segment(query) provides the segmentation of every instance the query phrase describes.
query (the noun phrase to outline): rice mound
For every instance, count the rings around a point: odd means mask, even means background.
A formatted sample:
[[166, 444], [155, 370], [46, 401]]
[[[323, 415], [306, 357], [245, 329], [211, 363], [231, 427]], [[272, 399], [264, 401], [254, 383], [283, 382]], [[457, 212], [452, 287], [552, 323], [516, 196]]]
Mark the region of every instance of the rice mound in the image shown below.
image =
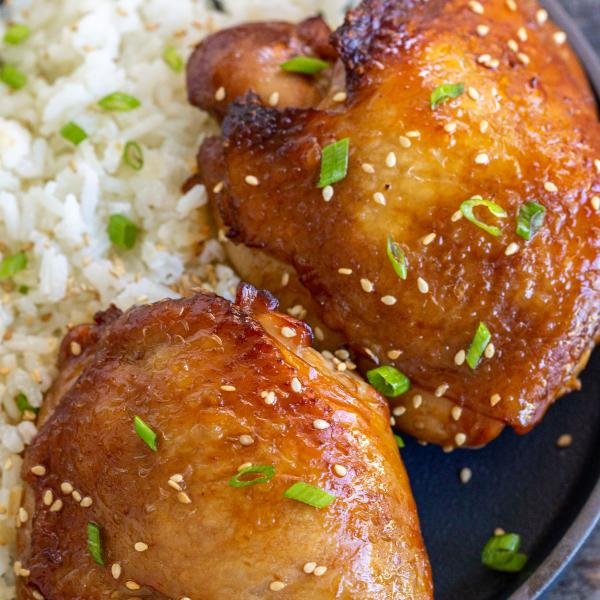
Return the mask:
[[[11, 0], [0, 12], [0, 61], [13, 65], [28, 76], [26, 85], [17, 92], [0, 82], [0, 259], [24, 250], [28, 260], [27, 268], [0, 285], [0, 600], [15, 599], [13, 562], [17, 515], [22, 493], [20, 478], [21, 453], [36, 433], [33, 411], [22, 412], [15, 399], [23, 393], [32, 407], [38, 407], [55, 374], [56, 353], [61, 339], [70, 325], [91, 320], [94, 313], [113, 303], [121, 308], [178, 296], [184, 290], [203, 288], [231, 298], [238, 282], [210, 228], [204, 187], [198, 185], [184, 194], [180, 187], [194, 169], [194, 157], [201, 140], [217, 130], [209, 118], [187, 104], [184, 74], [169, 67], [162, 56], [166, 47], [175, 47], [185, 61], [198, 41], [215, 30], [248, 20], [267, 19], [296, 20], [321, 11], [333, 22], [340, 20], [344, 0], [227, 0]], [[135, 247], [127, 251], [115, 249], [107, 235], [108, 218], [117, 213], [128, 216], [141, 230]], [[142, 106], [130, 112], [107, 112], [98, 107], [98, 100], [118, 90], [136, 97]], [[122, 162], [124, 145], [134, 139], [143, 149], [144, 165], [138, 172]], [[6, 28], [14, 23], [24, 23], [32, 31], [26, 41], [14, 46], [2, 42]], [[63, 139], [59, 131], [67, 123], [76, 122], [89, 136], [77, 146]]]

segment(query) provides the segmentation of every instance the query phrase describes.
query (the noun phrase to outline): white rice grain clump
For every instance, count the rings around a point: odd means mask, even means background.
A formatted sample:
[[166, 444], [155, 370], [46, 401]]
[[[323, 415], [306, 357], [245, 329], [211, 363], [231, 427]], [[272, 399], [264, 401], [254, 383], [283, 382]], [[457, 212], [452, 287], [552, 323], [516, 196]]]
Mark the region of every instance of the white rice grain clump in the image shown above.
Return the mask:
[[[299, 19], [323, 10], [330, 19], [339, 20], [344, 0], [230, 0], [222, 13], [208, 0], [11, 0], [0, 14], [0, 52], [3, 62], [13, 65], [28, 77], [23, 89], [15, 91], [0, 82], [0, 260], [23, 250], [27, 257], [27, 268], [0, 283], [0, 600], [14, 599], [14, 579], [11, 567], [15, 535], [15, 518], [21, 499], [20, 454], [35, 434], [34, 412], [17, 407], [16, 398], [21, 394], [35, 410], [55, 375], [56, 350], [69, 324], [89, 321], [94, 313], [115, 302], [120, 308], [177, 296], [181, 290], [201, 286], [231, 298], [238, 280], [224, 261], [223, 251], [208, 227], [205, 190], [199, 185], [182, 195], [181, 186], [194, 169], [194, 156], [203, 137], [216, 131], [212, 121], [187, 104], [183, 73], [173, 71], [162, 58], [166, 47], [175, 47], [185, 61], [196, 42], [215, 30], [247, 19]], [[108, 217], [118, 213], [129, 217], [141, 230], [135, 248], [127, 251], [114, 249], [107, 235]], [[109, 112], [98, 108], [99, 99], [118, 90], [138, 98], [142, 106], [130, 112]], [[124, 145], [132, 139], [143, 149], [144, 165], [138, 172], [122, 162]], [[1, 42], [7, 27], [14, 23], [26, 23], [32, 34], [18, 46]], [[76, 146], [60, 136], [61, 127], [72, 121], [85, 130], [88, 138]]]

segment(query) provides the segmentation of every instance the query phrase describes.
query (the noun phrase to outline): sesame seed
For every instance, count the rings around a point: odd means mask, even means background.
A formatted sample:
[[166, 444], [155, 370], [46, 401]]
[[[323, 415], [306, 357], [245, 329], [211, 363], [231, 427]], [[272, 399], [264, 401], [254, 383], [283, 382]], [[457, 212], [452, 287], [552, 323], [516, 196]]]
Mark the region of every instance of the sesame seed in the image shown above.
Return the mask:
[[488, 165], [490, 161], [488, 154], [484, 152], [480, 153], [475, 156], [474, 162], [479, 165]]
[[375, 172], [374, 166], [369, 163], [363, 163], [361, 166], [362, 170], [366, 173], [370, 174], [374, 174]]
[[301, 383], [297, 377], [293, 377], [291, 381], [291, 387], [294, 392], [299, 393], [302, 391], [302, 387]]
[[386, 158], [385, 162], [387, 167], [392, 168], [396, 166], [397, 162], [396, 154], [393, 152], [389, 152]]
[[556, 444], [559, 448], [564, 448], [569, 447], [572, 443], [573, 439], [571, 434], [563, 434], [557, 439]]
[[21, 523], [25, 523], [28, 519], [29, 515], [25, 508], [21, 507], [20, 507], [18, 511], [18, 519]]
[[450, 445], [443, 445], [442, 448], [443, 452], [448, 454], [454, 451], [454, 446]]
[[436, 237], [436, 233], [431, 232], [427, 235], [421, 240], [422, 244], [426, 246], [430, 244], [434, 241]]
[[478, 26], [477, 24], [476, 30], [477, 34], [481, 37], [486, 37], [490, 30], [490, 26], [483, 24], [479, 24]]
[[231, 392], [236, 391], [236, 387], [232, 385], [226, 384], [225, 385], [221, 385], [220, 388], [223, 391]]
[[442, 397], [446, 392], [449, 388], [449, 386], [447, 383], [443, 383], [437, 387], [434, 393], [435, 397]]
[[428, 293], [429, 289], [429, 285], [428, 284], [423, 278], [419, 277], [418, 276], [417, 282], [417, 286], [419, 291], [423, 294], [424, 294]]
[[466, 357], [466, 351], [461, 349], [456, 353], [454, 359], [454, 363], [458, 366], [462, 366], [460, 365], [464, 364]]
[[113, 563], [111, 566], [111, 571], [112, 577], [116, 580], [118, 580], [121, 574], [122, 570], [121, 565], [118, 563]]
[[248, 446], [253, 445], [254, 441], [253, 437], [247, 434], [241, 434], [238, 439], [240, 444], [244, 446]]
[[454, 440], [457, 446], [463, 446], [466, 441], [466, 435], [463, 433], [457, 433], [455, 436]]
[[277, 402], [277, 398], [276, 394], [272, 391], [267, 391], [263, 397], [263, 400], [266, 405], [273, 405]]
[[269, 588], [272, 591], [279, 591], [283, 590], [286, 586], [285, 582], [279, 581], [274, 581], [270, 583]]
[[271, 106], [276, 106], [279, 102], [280, 96], [279, 92], [275, 91], [270, 95], [269, 100], [270, 107]]
[[139, 552], [143, 552], [147, 550], [148, 550], [148, 546], [146, 543], [142, 542], [136, 542], [134, 545], [134, 547], [135, 551]]
[[326, 421], [322, 419], [315, 419], [312, 424], [315, 429], [320, 430], [325, 430], [329, 428], [330, 424]]
[[490, 397], [490, 405], [493, 407], [498, 404], [501, 400], [501, 397], [497, 392]]
[[222, 86], [216, 90], [214, 97], [219, 102], [224, 100], [226, 96], [226, 92], [225, 88]]
[[314, 562], [308, 562], [304, 564], [303, 569], [304, 573], [309, 574], [313, 573], [318, 563]]
[[484, 64], [485, 65], [489, 63], [492, 59], [490, 54], [482, 54], [477, 58], [477, 62], [480, 64]]
[[530, 63], [530, 59], [528, 55], [522, 52], [518, 52], [520, 53], [517, 53], [517, 57], [520, 62], [525, 65], [527, 65]]
[[213, 188], [213, 193], [217, 194], [221, 192], [222, 191], [224, 187], [224, 183], [223, 181], [219, 181]]
[[506, 533], [504, 529], [500, 527], [498, 527], [494, 529], [494, 535], [496, 536], [500, 536], [505, 534]]
[[80, 505], [81, 507], [86, 508], [90, 507], [93, 503], [93, 501], [91, 497], [87, 496], [81, 500]]
[[322, 190], [322, 196], [324, 201], [328, 202], [333, 198], [334, 194], [334, 188], [330, 185], [326, 185]]
[[486, 133], [489, 127], [489, 124], [487, 120], [482, 120], [480, 123], [479, 127], [481, 133]]
[[386, 205], [386, 199], [383, 193], [379, 192], [375, 192], [373, 195], [373, 200], [377, 203], [384, 206]]
[[493, 358], [493, 357], [495, 353], [495, 347], [493, 343], [489, 343], [486, 347], [484, 352], [484, 356], [489, 359]]
[[412, 146], [412, 143], [409, 137], [405, 136], [400, 136], [399, 138], [399, 142], [402, 147], [406, 149]]
[[21, 568], [19, 571], [18, 575], [22, 577], [29, 577], [31, 573], [29, 569]]
[[175, 481], [170, 479], [167, 483], [168, 485], [177, 491], [181, 491], [182, 489], [182, 488], [179, 483], [178, 483]]
[[554, 42], [558, 45], [560, 45], [564, 44], [567, 38], [567, 34], [563, 31], [558, 31], [553, 34], [553, 38]]
[[476, 88], [469, 86], [467, 90], [467, 92], [470, 98], [476, 101], [480, 98], [480, 95]]
[[353, 271], [351, 268], [339, 268], [338, 271], [339, 274], [346, 275], [351, 275]]
[[369, 280], [365, 278], [361, 278], [360, 280], [360, 284], [364, 292], [370, 293], [374, 291], [374, 284]]
[[285, 326], [281, 328], [281, 333], [283, 337], [288, 338], [292, 338], [296, 336], [296, 330], [288, 326]]
[[169, 480], [171, 480], [175, 482], [182, 482], [184, 479], [183, 475], [179, 473], [176, 473], [171, 476], [170, 476]]
[[248, 185], [253, 186], [257, 186], [259, 185], [259, 181], [257, 177], [253, 175], [248, 175], [245, 177], [245, 181]]
[[484, 8], [482, 4], [476, 0], [470, 0], [468, 4], [469, 7], [471, 11], [475, 13], [480, 15], [484, 14]]
[[405, 133], [406, 137], [411, 138], [418, 138], [421, 136], [421, 132], [417, 130], [412, 130]]
[[463, 215], [461, 211], [459, 209], [452, 214], [451, 219], [452, 222], [456, 222], [462, 219]]
[[600, 159], [594, 159], [594, 165], [597, 173], [600, 173]]
[[518, 39], [522, 42], [526, 42], [528, 39], [528, 35], [526, 30], [525, 27], [520, 27], [517, 31], [517, 35]]
[[334, 102], [343, 102], [347, 99], [347, 95], [346, 92], [341, 91], [334, 94], [333, 99]]
[[458, 421], [460, 418], [462, 414], [462, 408], [458, 406], [454, 406], [451, 411], [451, 415], [454, 421]]
[[290, 279], [290, 275], [288, 272], [284, 272], [282, 275], [281, 280], [281, 286], [284, 287], [288, 285]]
[[384, 304], [388, 306], [392, 306], [396, 304], [397, 300], [395, 296], [389, 295], [385, 295], [381, 297], [380, 301]]
[[63, 501], [60, 499], [56, 499], [52, 504], [49, 509], [50, 512], [58, 512], [62, 509], [63, 505]]
[[415, 394], [412, 399], [412, 403], [414, 408], [417, 409], [421, 406], [423, 400], [421, 395], [419, 394]]
[[35, 466], [31, 468], [31, 473], [37, 476], [42, 476], [46, 474], [46, 468], [42, 465], [35, 465]]
[[513, 242], [506, 247], [505, 252], [505, 256], [509, 256], [513, 255], [518, 252], [520, 247], [517, 243]]
[[463, 484], [467, 484], [470, 480], [472, 476], [472, 470], [466, 467], [461, 469], [460, 474], [459, 473], [460, 480]]
[[536, 20], [539, 26], [543, 25], [547, 21], [548, 17], [548, 12], [544, 9], [538, 9], [536, 13]]
[[395, 417], [402, 416], [406, 411], [406, 407], [402, 406], [398, 406], [393, 408], [392, 413]]
[[549, 181], [545, 181], [547, 182], [544, 182], [544, 189], [549, 192], [554, 193], [558, 192], [558, 188], [553, 182]]
[[182, 491], [177, 494], [177, 499], [180, 503], [185, 504], [189, 504], [192, 502], [191, 499], [188, 494]]
[[506, 0], [506, 2], [505, 2], [507, 7], [510, 11], [515, 12], [517, 9], [517, 5], [515, 1], [516, 0]]
[[600, 196], [593, 196], [591, 199], [591, 204], [593, 209], [597, 211], [600, 210]]
[[518, 52], [518, 44], [515, 40], [511, 39], [510, 39], [507, 44], [510, 50], [511, 50], [514, 52]]
[[61, 483], [60, 488], [62, 493], [66, 495], [70, 495], [73, 491], [73, 487], [71, 483], [65, 481]]
[[455, 132], [457, 128], [457, 124], [454, 122], [450, 122], [444, 125], [444, 129], [447, 133], [451, 134]]
[[315, 336], [319, 341], [323, 341], [325, 338], [323, 331], [320, 327], [316, 326], [314, 329]]
[[335, 464], [333, 467], [333, 472], [339, 477], [344, 477], [347, 475], [348, 471], [346, 467], [340, 464]]
[[126, 582], [125, 585], [129, 590], [138, 590], [140, 589], [140, 585], [135, 582], [135, 581], [130, 580]]
[[35, 600], [45, 600], [45, 598], [41, 593], [36, 590], [32, 589], [32, 591], [31, 589], [32, 595]]
[[54, 499], [54, 496], [52, 490], [48, 489], [44, 491], [43, 498], [43, 504], [46, 506], [51, 506], [52, 503]]
[[325, 566], [317, 566], [314, 571], [314, 575], [317, 576], [321, 576], [327, 571], [327, 567]]
[[82, 347], [81, 346], [78, 342], [74, 341], [73, 340], [70, 344], [70, 350], [72, 355], [76, 356], [80, 355], [82, 351]]
[[391, 350], [387, 352], [387, 356], [392, 360], [398, 359], [402, 352], [399, 350]]

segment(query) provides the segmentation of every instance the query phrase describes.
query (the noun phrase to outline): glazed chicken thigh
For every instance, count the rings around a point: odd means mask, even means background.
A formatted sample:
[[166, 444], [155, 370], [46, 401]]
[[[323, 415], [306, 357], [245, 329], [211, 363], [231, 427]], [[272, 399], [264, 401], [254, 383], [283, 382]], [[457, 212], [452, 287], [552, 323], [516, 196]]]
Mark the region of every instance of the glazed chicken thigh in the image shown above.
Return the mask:
[[[95, 324], [73, 328], [62, 344], [59, 376], [40, 414], [40, 432], [24, 455], [25, 521], [18, 533], [18, 599], [81, 600], [140, 598], [190, 600], [286, 598], [293, 599], [432, 599], [430, 571], [407, 478], [389, 424], [389, 412], [384, 400], [358, 377], [337, 372], [310, 345], [310, 331], [301, 321], [274, 312], [274, 298], [249, 286], [240, 287], [237, 304], [206, 294], [134, 308], [124, 313], [114, 308], [97, 316]], [[310, 484], [305, 502], [289, 488]]]
[[[330, 67], [330, 86], [321, 99], [307, 109], [305, 95], [296, 107], [273, 106], [263, 100], [278, 90], [264, 88], [264, 82], [202, 100], [192, 90], [212, 87], [217, 70], [209, 49], [232, 34], [221, 31], [198, 47], [188, 66], [189, 99], [203, 109], [224, 114], [221, 137], [205, 140], [198, 156], [198, 174], [207, 186], [218, 222], [232, 242], [231, 259], [244, 278], [272, 290], [287, 308], [300, 306], [327, 349], [346, 343], [366, 370], [376, 364], [390, 364], [410, 378], [413, 389], [393, 400], [398, 425], [421, 439], [449, 447], [481, 445], [497, 435], [506, 423], [522, 434], [538, 423], [553, 400], [578, 385], [577, 374], [584, 366], [598, 336], [600, 307], [600, 129], [590, 88], [563, 34], [547, 18], [547, 13], [531, 0], [474, 2], [465, 0], [365, 0], [330, 38], [339, 60]], [[348, 139], [348, 151], [338, 147], [338, 177], [320, 182], [332, 144]], [[244, 55], [250, 66], [262, 52], [259, 42]], [[296, 72], [287, 76], [322, 87], [322, 82]], [[224, 91], [235, 85], [233, 79], [218, 79]], [[254, 24], [254, 40], [270, 24]]]

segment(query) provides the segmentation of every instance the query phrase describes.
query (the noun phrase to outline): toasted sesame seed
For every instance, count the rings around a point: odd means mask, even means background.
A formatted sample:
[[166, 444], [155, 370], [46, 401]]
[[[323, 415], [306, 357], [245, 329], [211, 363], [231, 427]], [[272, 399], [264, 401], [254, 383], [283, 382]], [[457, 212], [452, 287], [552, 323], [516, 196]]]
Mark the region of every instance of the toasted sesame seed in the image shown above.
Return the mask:
[[515, 1], [516, 0], [505, 0], [505, 3], [507, 7], [510, 11], [515, 12], [517, 9], [517, 5]]
[[312, 424], [315, 429], [320, 430], [325, 430], [329, 428], [330, 428], [330, 424], [326, 421], [323, 419], [315, 419]]
[[334, 94], [333, 98], [332, 98], [334, 102], [343, 102], [347, 99], [347, 95], [346, 92], [341, 91]]
[[314, 329], [315, 336], [319, 341], [323, 341], [325, 338], [323, 330], [319, 327], [317, 325]]
[[218, 194], [216, 193], [220, 193], [223, 189], [224, 187], [224, 183], [223, 181], [219, 181], [213, 188], [213, 193]]
[[419, 394], [417, 394], [412, 397], [412, 403], [414, 408], [417, 409], [421, 406], [423, 400], [421, 395]]
[[279, 102], [280, 96], [279, 92], [275, 91], [270, 95], [269, 100], [270, 107], [271, 106], [276, 106]]
[[170, 479], [167, 483], [169, 486], [177, 491], [181, 491], [182, 489], [182, 488], [179, 483], [175, 481]]
[[510, 39], [507, 44], [510, 50], [511, 50], [514, 52], [518, 52], [519, 46], [518, 48], [518, 44], [515, 40], [511, 39]]
[[118, 580], [122, 572], [121, 564], [117, 563], [113, 563], [111, 566], [111, 571], [112, 577], [116, 580]]
[[60, 499], [56, 499], [52, 504], [49, 509], [50, 512], [58, 512], [62, 509], [63, 505], [63, 501]]
[[351, 275], [353, 271], [351, 268], [339, 268], [338, 271], [339, 274], [346, 275]]
[[421, 136], [421, 132], [417, 130], [409, 130], [411, 131], [407, 131], [405, 135], [409, 138], [418, 138]]
[[446, 392], [449, 388], [449, 386], [447, 383], [443, 383], [437, 387], [434, 393], [435, 397], [442, 397]]
[[600, 173], [600, 159], [594, 159], [594, 165], [597, 173]]
[[544, 189], [549, 192], [554, 193], [558, 192], [558, 188], [553, 182], [549, 181], [545, 181], [547, 182], [544, 182]]
[[463, 433], [457, 433], [455, 436], [454, 440], [457, 446], [463, 446], [466, 441], [466, 435]]
[[402, 352], [399, 350], [389, 350], [387, 353], [388, 358], [392, 359], [390, 360], [394, 360], [396, 359], [400, 356]]
[[31, 573], [29, 569], [23, 568], [21, 568], [18, 573], [18, 576], [23, 577], [29, 577]]
[[495, 346], [493, 343], [489, 343], [486, 347], [484, 352], [484, 356], [489, 359], [493, 358], [493, 357], [495, 353]]
[[466, 357], [466, 351], [461, 349], [456, 353], [454, 359], [454, 363], [458, 366], [462, 366], [460, 365], [464, 364]]
[[302, 387], [301, 383], [297, 377], [293, 377], [291, 381], [291, 387], [294, 392], [299, 393], [302, 391]]
[[476, 101], [480, 99], [480, 95], [477, 89], [471, 86], [469, 86], [467, 90], [467, 92], [470, 98]]
[[451, 219], [452, 222], [456, 222], [462, 219], [463, 215], [461, 211], [459, 209], [452, 214]]
[[556, 444], [559, 448], [564, 448], [569, 447], [572, 443], [573, 440], [572, 435], [567, 433], [568, 434], [563, 434], [557, 439]]
[[460, 418], [462, 414], [463, 409], [462, 408], [458, 406], [454, 406], [451, 411], [451, 415], [454, 421], [458, 421]]
[[33, 589], [31, 590], [34, 600], [45, 600], [45, 598], [41, 593], [36, 590]]
[[254, 441], [253, 437], [247, 434], [241, 434], [238, 439], [240, 444], [244, 446], [248, 446], [253, 445]]
[[291, 338], [295, 337], [297, 332], [294, 328], [287, 326], [285, 326], [281, 328], [281, 333], [283, 337], [287, 338]]
[[31, 468], [31, 472], [33, 475], [40, 476], [44, 476], [46, 473], [46, 468], [42, 465], [35, 465], [35, 466]]
[[333, 472], [339, 477], [343, 477], [347, 475], [348, 471], [348, 469], [344, 466], [340, 464], [335, 464], [333, 467]]
[[483, 24], [479, 24], [478, 26], [477, 24], [476, 30], [477, 34], [481, 37], [486, 37], [490, 30], [490, 26]]
[[28, 519], [29, 517], [28, 513], [26, 509], [22, 507], [20, 507], [18, 511], [18, 519], [21, 523], [25, 523]]
[[391, 295], [385, 295], [381, 297], [380, 301], [384, 304], [388, 306], [392, 306], [396, 304], [397, 302], [397, 298]]
[[225, 88], [222, 86], [216, 90], [214, 97], [219, 102], [224, 100], [226, 96], [226, 92]]
[[488, 154], [484, 152], [481, 152], [475, 156], [474, 162], [479, 165], [488, 165], [490, 161]]
[[73, 340], [70, 344], [70, 350], [72, 355], [76, 356], [80, 355], [82, 351], [82, 347], [81, 346], [78, 342], [74, 341]]
[[288, 285], [290, 279], [290, 275], [288, 272], [284, 272], [282, 275], [281, 280], [281, 286], [284, 287]]
[[518, 52], [517, 55], [518, 60], [523, 64], [526, 65], [530, 64], [530, 60], [529, 56], [525, 53], [521, 52]]
[[447, 133], [452, 134], [456, 131], [457, 127], [457, 124], [454, 122], [449, 122], [444, 125], [444, 129]]
[[80, 505], [81, 507], [86, 508], [90, 507], [93, 503], [93, 501], [91, 497], [90, 496], [86, 496], [81, 500]]
[[169, 479], [170, 480], [180, 483], [183, 482], [184, 478], [182, 474], [180, 473], [176, 473], [172, 475], [171, 475]]
[[267, 391], [263, 397], [263, 402], [267, 405], [273, 405], [276, 403], [277, 399], [275, 392], [271, 391]]
[[459, 473], [460, 480], [463, 484], [467, 484], [470, 480], [472, 476], [472, 470], [466, 467], [461, 469], [460, 474]]
[[44, 491], [42, 499], [43, 499], [43, 504], [46, 506], [51, 506], [52, 503], [54, 499], [54, 495], [52, 491], [53, 490], [48, 489]]
[[279, 581], [274, 581], [270, 583], [269, 588], [272, 591], [279, 591], [283, 590], [286, 586], [285, 582]]
[[182, 491], [177, 494], [177, 499], [180, 503], [185, 504], [189, 504], [192, 502], [191, 499], [188, 494]]
[[491, 55], [489, 54], [483, 54], [479, 56], [478, 55], [477, 61], [479, 64], [483, 64], [485, 65], [489, 63], [492, 59]]
[[369, 163], [363, 163], [361, 166], [362, 170], [366, 173], [370, 174], [374, 174], [375, 172], [374, 166]]
[[406, 149], [412, 146], [412, 143], [409, 137], [405, 136], [400, 136], [399, 138], [399, 142], [402, 147]]
[[327, 567], [325, 566], [317, 566], [314, 571], [314, 575], [317, 576], [321, 576], [327, 571]]
[[500, 527], [498, 527], [494, 529], [494, 535], [496, 536], [500, 536], [505, 534], [506, 533], [504, 529]]
[[231, 392], [236, 391], [236, 387], [232, 385], [229, 384], [225, 384], [220, 386], [220, 389], [223, 391]]
[[558, 45], [560, 45], [564, 44], [567, 38], [567, 34], [563, 31], [558, 31], [553, 34], [553, 38], [554, 42]]
[[65, 481], [61, 483], [60, 488], [62, 493], [66, 495], [68, 495], [72, 493], [73, 492], [73, 488], [72, 484], [66, 481]]
[[137, 583], [134, 581], [130, 580], [126, 582], [125, 585], [129, 590], [139, 590], [141, 586]]
[[489, 127], [489, 124], [487, 120], [482, 120], [479, 125], [480, 132], [482, 133], [486, 133]]
[[143, 552], [147, 550], [148, 550], [148, 546], [146, 543], [142, 542], [136, 542], [134, 545], [134, 547], [135, 551], [139, 552]]
[[259, 185], [259, 181], [257, 177], [253, 175], [248, 175], [245, 177], [245, 181], [248, 185], [253, 186], [257, 186]]
[[312, 561], [304, 564], [303, 569], [304, 573], [308, 574], [312, 574], [317, 566], [317, 563]]
[[512, 242], [506, 247], [505, 252], [504, 252], [506, 256], [510, 256], [513, 255], [518, 252], [520, 248], [518, 243]]
[[396, 154], [392, 151], [393, 152], [389, 152], [387, 156], [386, 155], [385, 163], [387, 167], [392, 168], [396, 166], [397, 162]]
[[597, 211], [600, 210], [600, 196], [593, 196], [591, 199], [591, 204], [593, 209]]
[[548, 12], [544, 9], [538, 9], [536, 13], [536, 20], [539, 26], [543, 25], [547, 21], [548, 17]]
[[484, 8], [482, 4], [476, 0], [469, 0], [468, 7], [469, 5], [470, 10], [476, 14], [480, 15], [484, 14]]
[[422, 244], [426, 246], [430, 244], [434, 241], [436, 237], [436, 233], [432, 232], [427, 235], [421, 240]]
[[528, 35], [526, 30], [525, 27], [520, 27], [517, 31], [517, 35], [518, 39], [522, 42], [526, 42], [528, 39]]
[[248, 462], [241, 463], [237, 469], [239, 471], [240, 471], [247, 468], [252, 466], [253, 463], [248, 461]]
[[386, 205], [386, 199], [383, 193], [379, 192], [375, 192], [373, 195], [373, 200], [377, 203], [384, 206]]
[[501, 400], [501, 397], [497, 392], [490, 397], [490, 405], [493, 407], [498, 404]]
[[374, 284], [369, 280], [365, 278], [361, 278], [360, 280], [360, 284], [364, 292], [370, 293], [374, 291]]
[[442, 451], [445, 453], [450, 453], [454, 451], [454, 446], [450, 445], [446, 445], [442, 446]]
[[334, 188], [330, 185], [326, 185], [322, 190], [322, 197], [324, 201], [328, 202], [333, 198], [334, 194]]
[[393, 408], [392, 413], [395, 417], [402, 416], [406, 411], [406, 407], [402, 406], [397, 406]]
[[418, 276], [417, 282], [417, 286], [419, 291], [423, 294], [424, 294], [428, 293], [429, 289], [429, 285], [428, 284], [423, 278], [419, 277]]

